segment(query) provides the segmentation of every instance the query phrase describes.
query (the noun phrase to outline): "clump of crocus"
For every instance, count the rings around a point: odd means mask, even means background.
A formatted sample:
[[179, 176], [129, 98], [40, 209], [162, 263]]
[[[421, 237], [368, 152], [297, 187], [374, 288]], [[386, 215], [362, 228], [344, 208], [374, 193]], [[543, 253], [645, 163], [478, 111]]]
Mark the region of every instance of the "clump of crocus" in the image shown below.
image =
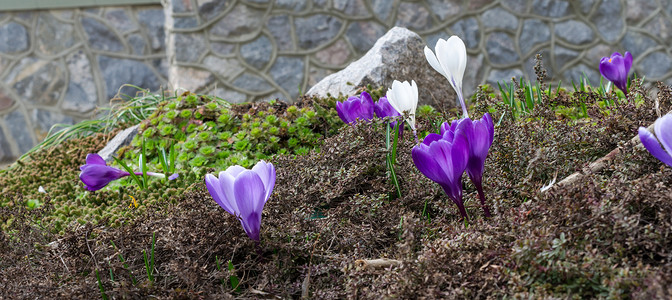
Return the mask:
[[672, 168], [672, 115], [666, 113], [666, 115], [656, 120], [654, 124], [654, 129], [655, 135], [643, 127], [639, 127], [639, 138], [646, 149], [655, 157]]
[[[86, 188], [91, 191], [96, 191], [101, 189], [107, 185], [112, 181], [131, 175], [130, 173], [107, 165], [104, 159], [96, 153], [89, 153], [86, 158], [86, 164], [80, 167], [81, 172], [79, 176], [81, 181], [85, 184]], [[146, 175], [161, 178], [165, 178], [165, 174], [150, 172], [146, 172]], [[173, 180], [179, 176], [177, 172], [169, 177], [169, 180]], [[142, 176], [143, 172], [136, 172], [133, 174]]]
[[469, 118], [465, 118], [453, 121], [449, 127], [448, 122], [443, 123], [440, 131], [444, 136], [448, 131], [453, 135], [460, 134], [464, 134], [468, 142], [469, 156], [466, 168], [467, 173], [478, 192], [480, 201], [486, 217], [491, 217], [489, 209], [486, 204], [482, 183], [484, 164], [494, 139], [494, 124], [489, 113], [485, 113], [481, 119], [473, 121]]
[[445, 131], [442, 135], [431, 133], [425, 137], [423, 141], [412, 149], [412, 156], [414, 163], [420, 172], [440, 185], [446, 194], [457, 206], [463, 218], [468, 219], [467, 213], [463, 203], [462, 194], [462, 176], [467, 166], [469, 155], [469, 147], [466, 135], [459, 132], [463, 124], [456, 124], [456, 131]]
[[373, 119], [374, 111], [374, 104], [372, 99], [370, 95], [366, 92], [362, 92], [360, 97], [353, 96], [349, 97], [346, 101], [342, 103], [339, 101], [336, 102], [336, 108], [338, 115], [344, 123], [348, 124], [352, 124], [359, 120], [364, 120], [368, 121]]
[[432, 67], [447, 79], [455, 91], [462, 107], [463, 117], [469, 117], [462, 90], [462, 82], [464, 74], [466, 68], [467, 58], [466, 48], [464, 43], [458, 36], [451, 36], [448, 40], [440, 39], [436, 42], [435, 53], [430, 50], [427, 46], [423, 49], [427, 60]]
[[612, 53], [611, 57], [603, 57], [600, 62], [599, 69], [602, 75], [608, 80], [614, 83], [614, 85], [624, 92], [626, 98], [628, 94], [627, 84], [628, 78], [628, 74], [632, 65], [632, 61], [633, 59], [631, 53], [626, 51], [623, 57], [619, 52]]
[[409, 82], [405, 81], [401, 82], [394, 80], [391, 88], [386, 92], [386, 98], [391, 106], [401, 115], [408, 114], [406, 121], [410, 126], [417, 139], [415, 123], [415, 117], [418, 101], [418, 89], [415, 81]]
[[[375, 103], [374, 110], [375, 114], [378, 118], [382, 118], [389, 117], [395, 119], [401, 116], [389, 103], [388, 98], [384, 96], [379, 98], [379, 100]], [[403, 131], [403, 121], [399, 120], [399, 121], [390, 121], [390, 127], [394, 129], [398, 122], [402, 122], [399, 126], [399, 133], [401, 137]]]
[[251, 170], [246, 169], [238, 165], [230, 166], [226, 170], [219, 173], [218, 178], [211, 174], [207, 174], [205, 178], [206, 187], [213, 198], [219, 205], [229, 213], [239, 218], [243, 227], [249, 238], [258, 243], [260, 242], [260, 234], [261, 216], [264, 205], [268, 200], [273, 190], [276, 178], [276, 172], [273, 165], [262, 160], [257, 163]]

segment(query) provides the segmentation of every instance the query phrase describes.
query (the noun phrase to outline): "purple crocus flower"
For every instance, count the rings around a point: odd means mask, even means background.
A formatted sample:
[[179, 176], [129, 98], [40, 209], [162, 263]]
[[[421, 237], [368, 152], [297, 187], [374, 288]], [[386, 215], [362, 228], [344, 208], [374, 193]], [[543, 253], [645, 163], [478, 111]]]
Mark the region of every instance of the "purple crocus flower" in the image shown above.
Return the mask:
[[412, 158], [418, 170], [430, 179], [436, 182], [441, 186], [448, 197], [457, 205], [461, 215], [464, 219], [468, 218], [462, 199], [462, 175], [467, 165], [469, 154], [468, 144], [466, 135], [462, 134], [453, 135], [449, 130], [442, 135], [431, 133], [424, 138], [423, 142], [415, 146], [412, 150]]
[[489, 209], [486, 205], [485, 201], [485, 197], [482, 185], [482, 180], [484, 168], [484, 164], [490, 148], [494, 139], [494, 124], [489, 113], [485, 113], [481, 119], [473, 121], [469, 118], [465, 118], [453, 121], [450, 125], [446, 121], [441, 127], [441, 133], [445, 136], [453, 136], [463, 134], [467, 137], [469, 152], [469, 156], [466, 168], [467, 173], [478, 192], [480, 201], [486, 217], [491, 217]]
[[207, 174], [205, 178], [206, 187], [213, 198], [221, 207], [231, 214], [239, 218], [243, 227], [249, 238], [258, 243], [260, 240], [260, 234], [261, 216], [263, 208], [270, 196], [274, 187], [276, 176], [275, 169], [273, 165], [262, 160], [257, 163], [251, 170], [249, 170], [237, 165], [231, 166], [224, 171], [220, 172], [218, 178], [211, 174]]
[[654, 127], [655, 136], [644, 127], [639, 127], [639, 136], [642, 143], [647, 150], [655, 157], [672, 168], [672, 115], [666, 113], [666, 115], [656, 120]]
[[80, 167], [81, 171], [79, 177], [86, 186], [87, 190], [93, 191], [100, 190], [112, 181], [131, 175], [129, 173], [113, 167], [105, 165], [106, 163], [101, 156], [95, 153], [89, 153], [86, 158], [86, 164]]
[[628, 93], [627, 84], [628, 74], [630, 70], [632, 63], [633, 59], [631, 53], [626, 51], [624, 56], [617, 52], [613, 53], [610, 57], [603, 57], [600, 62], [599, 69], [602, 75], [607, 79], [614, 83], [614, 85], [623, 91], [627, 98]]
[[[387, 117], [396, 118], [401, 116], [389, 103], [388, 98], [384, 96], [379, 98], [378, 102], [375, 102], [374, 109], [375, 115], [379, 118], [383, 118]], [[399, 125], [399, 135], [401, 136], [403, 132], [403, 120], [394, 121], [390, 122], [390, 126], [393, 130], [398, 122], [402, 122]]]
[[374, 104], [372, 99], [370, 95], [366, 92], [362, 92], [360, 97], [353, 96], [349, 97], [346, 101], [342, 103], [339, 101], [336, 102], [336, 109], [339, 116], [343, 122], [347, 124], [351, 124], [357, 121], [357, 119], [362, 120], [372, 120], [374, 111]]

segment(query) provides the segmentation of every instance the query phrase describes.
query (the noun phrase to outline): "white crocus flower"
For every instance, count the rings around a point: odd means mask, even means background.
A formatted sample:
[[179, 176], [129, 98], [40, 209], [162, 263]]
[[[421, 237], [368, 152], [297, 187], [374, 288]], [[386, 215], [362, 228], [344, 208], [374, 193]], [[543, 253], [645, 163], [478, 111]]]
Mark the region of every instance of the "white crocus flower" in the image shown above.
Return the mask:
[[416, 132], [415, 121], [415, 115], [418, 102], [418, 89], [414, 80], [411, 84], [407, 81], [401, 82], [394, 80], [391, 88], [388, 90], [386, 95], [389, 103], [394, 109], [402, 115], [406, 112], [408, 113], [408, 117], [406, 120], [411, 127], [414, 133]]
[[462, 83], [467, 61], [467, 56], [465, 44], [459, 37], [453, 35], [447, 40], [439, 39], [435, 48], [435, 53], [430, 50], [427, 46], [424, 49], [425, 56], [429, 63], [435, 70], [448, 79], [449, 82], [455, 91], [462, 107], [464, 117], [468, 117], [468, 114], [462, 91]]

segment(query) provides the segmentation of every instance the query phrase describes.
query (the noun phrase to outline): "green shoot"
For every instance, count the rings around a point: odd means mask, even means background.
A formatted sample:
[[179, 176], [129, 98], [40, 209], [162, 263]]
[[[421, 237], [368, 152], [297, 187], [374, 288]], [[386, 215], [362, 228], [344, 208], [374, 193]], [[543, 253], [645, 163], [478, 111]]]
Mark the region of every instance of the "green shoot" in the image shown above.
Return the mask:
[[106, 294], [100, 278], [98, 270], [95, 270], [95, 272], [99, 289], [100, 290], [102, 299], [107, 300], [108, 298], [108, 296]]
[[[230, 279], [231, 286], [236, 292], [240, 292], [239, 282], [239, 278], [236, 276], [231, 274]], [[233, 273], [235, 271], [231, 260], [229, 260], [228, 263], [228, 270]]]
[[143, 189], [144, 185], [140, 178], [140, 177], [137, 176], [130, 167], [117, 157], [113, 157], [113, 158], [118, 164], [124, 168], [126, 172], [130, 173], [131, 178], [132, 178], [141, 189]]
[[[118, 257], [122, 263], [125, 269], [129, 271], [129, 274], [133, 285], [137, 284], [136, 283], [136, 280], [129, 269], [128, 265], [126, 262], [126, 261], [121, 253], [120, 254], [119, 252]], [[111, 242], [112, 246], [116, 249], [115, 250], [119, 251], [119, 250], [116, 246], [112, 240]]]
[[396, 198], [401, 198], [401, 193], [399, 183], [395, 172], [394, 167], [396, 163], [396, 150], [398, 141], [399, 133], [399, 126], [401, 126], [401, 120], [398, 120], [394, 128], [394, 137], [391, 143], [390, 121], [385, 125], [386, 129], [386, 144], [388, 152], [386, 157], [386, 161], [392, 183], [394, 184], [396, 191]]
[[149, 281], [153, 283], [155, 278], [154, 277], [154, 273], [155, 259], [154, 252], [156, 239], [155, 238], [155, 234], [154, 232], [152, 238], [151, 253], [149, 258], [146, 250], [143, 250], [143, 255], [146, 271], [147, 276]]

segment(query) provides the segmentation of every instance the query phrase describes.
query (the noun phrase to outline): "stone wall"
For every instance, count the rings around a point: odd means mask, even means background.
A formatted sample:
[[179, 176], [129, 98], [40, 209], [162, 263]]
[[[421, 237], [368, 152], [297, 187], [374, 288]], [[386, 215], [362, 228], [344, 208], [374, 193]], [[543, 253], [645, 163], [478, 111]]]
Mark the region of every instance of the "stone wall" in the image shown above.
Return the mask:
[[[8, 12], [0, 13], [0, 162], [14, 159], [41, 141], [54, 123], [70, 124], [93, 117], [97, 107], [107, 106], [122, 84], [129, 83], [155, 90], [168, 81], [165, 48], [164, 12], [160, 5], [150, 6], [91, 8], [65, 10]], [[135, 94], [135, 89], [125, 88], [122, 92]]]
[[211, 93], [233, 102], [266, 100], [272, 98], [293, 99], [326, 76], [343, 68], [364, 54], [393, 25], [406, 27], [418, 33], [433, 47], [437, 40], [455, 34], [461, 36], [468, 48], [469, 60], [464, 82], [465, 93], [470, 94], [478, 83], [509, 79], [513, 76], [533, 78], [532, 59], [537, 52], [543, 53], [546, 67], [554, 82], [577, 80], [584, 72], [592, 82], [599, 82], [600, 76], [597, 67], [600, 58], [616, 51], [629, 50], [635, 58], [634, 71], [648, 80], [672, 82], [672, 0], [471, 0], [226, 0], [166, 0], [164, 6], [115, 7], [32, 12], [12, 12], [0, 16], [0, 160], [15, 157], [35, 144], [54, 122], [72, 123], [90, 116], [96, 106], [106, 105], [122, 84], [127, 83], [153, 89], [164, 83], [198, 92]]

